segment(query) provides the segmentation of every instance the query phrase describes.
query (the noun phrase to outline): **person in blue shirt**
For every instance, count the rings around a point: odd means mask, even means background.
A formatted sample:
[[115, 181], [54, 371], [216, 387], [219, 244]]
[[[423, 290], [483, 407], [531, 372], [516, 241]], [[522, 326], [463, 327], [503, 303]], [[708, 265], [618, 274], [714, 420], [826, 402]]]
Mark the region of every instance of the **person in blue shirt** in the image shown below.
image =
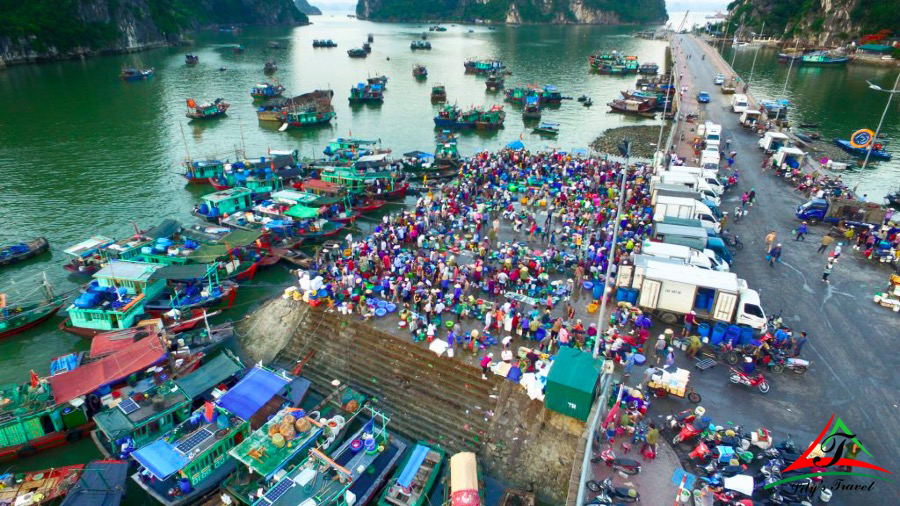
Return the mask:
[[804, 240], [805, 242], [805, 235], [806, 235], [808, 231], [808, 227], [806, 222], [804, 221], [796, 230], [796, 236], [795, 241]]
[[748, 356], [749, 357], [745, 357], [745, 361], [743, 367], [743, 374], [750, 376], [754, 371], [756, 366], [755, 365], [753, 358]]

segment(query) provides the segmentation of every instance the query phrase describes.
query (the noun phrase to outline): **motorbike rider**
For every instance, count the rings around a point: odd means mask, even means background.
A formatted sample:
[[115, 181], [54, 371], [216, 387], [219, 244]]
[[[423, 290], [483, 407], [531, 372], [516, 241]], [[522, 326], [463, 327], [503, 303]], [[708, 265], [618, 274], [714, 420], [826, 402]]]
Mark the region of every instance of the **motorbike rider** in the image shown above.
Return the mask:
[[744, 359], [743, 372], [745, 375], [750, 376], [754, 371], [756, 366], [753, 357], [747, 355]]

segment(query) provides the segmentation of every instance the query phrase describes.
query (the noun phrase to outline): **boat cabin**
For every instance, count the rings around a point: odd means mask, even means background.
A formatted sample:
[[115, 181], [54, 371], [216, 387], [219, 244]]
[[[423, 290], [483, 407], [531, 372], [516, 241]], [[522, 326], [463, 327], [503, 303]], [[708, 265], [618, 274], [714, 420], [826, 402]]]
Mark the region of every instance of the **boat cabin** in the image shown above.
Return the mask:
[[[27, 456], [41, 449], [41, 443], [56, 446], [59, 439], [63, 439], [68, 431], [81, 430], [89, 421], [84, 401], [77, 399], [57, 405], [51, 393], [51, 387], [47, 382], [38, 380], [37, 384], [19, 384], [15, 383], [0, 385], [0, 396], [4, 401], [0, 406], [0, 459], [13, 459], [19, 456]], [[55, 433], [60, 434], [55, 445], [52, 441], [44, 441]]]
[[94, 416], [97, 430], [94, 440], [104, 454], [117, 458], [125, 459], [130, 453], [151, 443], [179, 424], [187, 420], [192, 410], [192, 401], [197, 400], [224, 382], [240, 373], [244, 366], [228, 353], [221, 353], [184, 378], [154, 386], [154, 376], [121, 388], [117, 405]]
[[153, 274], [160, 266], [142, 262], [126, 261], [114, 261], [109, 263], [94, 275], [85, 292], [80, 295], [67, 310], [72, 326], [103, 331], [126, 329], [134, 325], [144, 312], [146, 302], [160, 294], [165, 286], [165, 280], [153, 279]]
[[253, 190], [243, 187], [236, 187], [208, 194], [202, 197], [202, 203], [197, 207], [196, 213], [208, 219], [214, 219], [227, 214], [231, 214], [235, 212], [248, 210], [253, 206], [252, 198]]
[[83, 241], [64, 250], [64, 252], [73, 258], [66, 264], [66, 269], [72, 272], [87, 273], [91, 273], [100, 267], [103, 259], [102, 250], [116, 242], [115, 240], [104, 236], [94, 236], [89, 239]]
[[190, 183], [207, 183], [209, 178], [214, 178], [223, 173], [225, 169], [225, 164], [219, 160], [211, 160], [207, 160], [187, 161], [183, 162], [186, 169], [184, 176]]

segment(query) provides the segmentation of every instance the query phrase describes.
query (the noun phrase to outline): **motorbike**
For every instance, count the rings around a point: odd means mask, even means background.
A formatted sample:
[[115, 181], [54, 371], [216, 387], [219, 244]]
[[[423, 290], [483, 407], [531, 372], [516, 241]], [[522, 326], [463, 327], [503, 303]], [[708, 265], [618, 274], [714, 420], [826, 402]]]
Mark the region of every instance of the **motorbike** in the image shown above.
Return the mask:
[[758, 388], [761, 393], [765, 394], [769, 392], [770, 386], [765, 379], [763, 374], [760, 372], [753, 376], [748, 375], [733, 367], [731, 367], [731, 373], [728, 380], [735, 384], [741, 384], [753, 388]]
[[701, 416], [705, 413], [705, 409], [701, 406], [699, 406], [693, 410], [686, 410], [666, 417], [666, 427], [672, 430], [680, 429], [682, 425], [691, 423], [697, 416]]
[[679, 433], [675, 435], [672, 441], [673, 445], [675, 445], [689, 440], [703, 433], [704, 431], [709, 430], [710, 426], [709, 419], [704, 417], [702, 418], [695, 418], [692, 422], [684, 424]]
[[629, 475], [634, 475], [640, 473], [641, 469], [640, 463], [632, 459], [616, 457], [616, 456], [611, 446], [605, 450], [601, 451], [599, 455], [591, 459], [591, 463], [596, 463], [601, 461], [605, 462], [607, 466]]
[[789, 357], [783, 352], [780, 351], [773, 354], [771, 363], [769, 365], [771, 369], [774, 373], [781, 373], [785, 370], [788, 370], [797, 374], [804, 374], [808, 369], [810, 361], [794, 357]]
[[756, 459], [760, 460], [764, 458], [780, 458], [786, 461], [792, 462], [798, 459], [802, 456], [802, 451], [794, 442], [790, 434], [788, 434], [788, 438], [774, 446], [772, 446], [757, 455]]
[[[737, 234], [733, 235], [729, 234], [727, 231], [723, 231], [721, 235], [722, 239], [725, 243], [727, 245], [735, 248], [735, 250], [743, 250], [744, 245]], [[744, 210], [743, 213], [747, 213]]]
[[[608, 503], [614, 500], [626, 503], [640, 502], [640, 495], [637, 490], [629, 487], [619, 487], [613, 486], [611, 477], [608, 477], [601, 482], [593, 480], [587, 481], [586, 486], [593, 492], [599, 492], [600, 494], [595, 500], [601, 497], [605, 498]], [[603, 502], [599, 502], [594, 504], [603, 504]]]

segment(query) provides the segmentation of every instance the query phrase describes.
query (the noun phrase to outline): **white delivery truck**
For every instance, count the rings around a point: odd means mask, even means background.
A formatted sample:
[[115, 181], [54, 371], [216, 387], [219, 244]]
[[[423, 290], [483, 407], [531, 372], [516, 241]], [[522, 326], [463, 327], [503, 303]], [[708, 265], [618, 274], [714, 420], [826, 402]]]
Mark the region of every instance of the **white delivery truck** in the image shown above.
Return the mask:
[[731, 107], [734, 113], [741, 113], [747, 109], [749, 105], [747, 96], [743, 94], [736, 94], [732, 96]]
[[720, 224], [713, 213], [707, 205], [699, 201], [687, 198], [658, 196], [656, 204], [654, 208], [654, 221], [659, 221], [666, 216], [671, 216], [680, 218], [697, 219], [701, 221], [704, 227], [720, 232]]
[[758, 146], [765, 151], [770, 153], [776, 151], [781, 147], [787, 145], [789, 139], [787, 135], [780, 132], [769, 131], [765, 133], [763, 137], [758, 142]]
[[722, 141], [722, 126], [708, 121], [704, 125], [704, 139], [707, 149], [713, 147], [717, 152]]
[[680, 185], [700, 193], [702, 198], [711, 200], [717, 206], [721, 204], [719, 188], [710, 186], [705, 179], [689, 173], [682, 172], [666, 171], [653, 178], [658, 178], [660, 183], [672, 185]]
[[701, 168], [712, 170], [718, 170], [720, 165], [721, 156], [717, 150], [705, 150], [701, 152], [700, 162]]
[[779, 167], [784, 164], [791, 168], [799, 168], [803, 163], [807, 155], [807, 153], [800, 149], [795, 147], [787, 147], [783, 146], [775, 153], [772, 163], [773, 167]]
[[747, 325], [758, 330], [765, 329], [766, 323], [765, 315], [760, 305], [758, 293], [748, 288], [745, 281], [739, 278], [733, 273], [702, 269], [687, 265], [681, 266], [650, 262], [639, 273], [632, 266], [620, 267], [616, 282], [618, 286], [625, 286], [639, 290], [638, 306], [655, 314], [666, 324], [673, 325], [681, 321], [686, 313], [694, 310], [699, 318], [741, 325]]
[[706, 253], [689, 247], [675, 244], [645, 240], [641, 245], [640, 253], [646, 256], [658, 258], [676, 259], [685, 264], [705, 269], [723, 270], [728, 271], [727, 263], [723, 269], [713, 261], [714, 255], [710, 250], [711, 257]]
[[658, 177], [651, 178], [651, 205], [655, 205], [656, 201], [659, 196], [665, 196], [689, 198], [696, 200], [700, 200], [705, 197], [699, 192], [690, 188], [681, 185], [671, 184], [667, 184], [660, 182]]
[[718, 171], [711, 169], [705, 169], [700, 167], [680, 166], [673, 165], [669, 168], [671, 172], [686, 173], [694, 175], [702, 179], [717, 193], [721, 195], [724, 191], [725, 187], [719, 179]]

